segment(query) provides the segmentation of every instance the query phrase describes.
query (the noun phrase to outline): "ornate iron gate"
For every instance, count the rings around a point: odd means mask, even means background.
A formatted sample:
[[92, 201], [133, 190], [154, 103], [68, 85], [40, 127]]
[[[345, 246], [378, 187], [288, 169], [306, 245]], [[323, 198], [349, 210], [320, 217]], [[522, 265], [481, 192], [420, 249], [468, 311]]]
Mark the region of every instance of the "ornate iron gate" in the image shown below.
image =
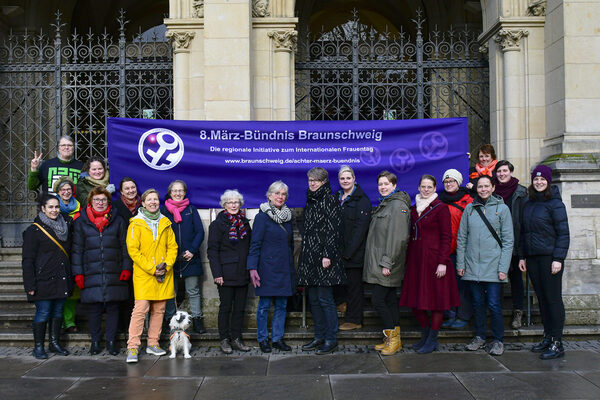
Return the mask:
[[[60, 35], [64, 27], [58, 11], [51, 35], [43, 33], [16, 35], [10, 34], [0, 48], [0, 130], [2, 137], [0, 148], [0, 173], [3, 177], [0, 187], [0, 221], [5, 229], [7, 224], [28, 221], [35, 215], [35, 202], [37, 194], [27, 189], [27, 175], [34, 150], [42, 151], [45, 159], [54, 157], [57, 140], [63, 133], [74, 137], [76, 142], [76, 157], [83, 160], [93, 155], [106, 156], [106, 117], [143, 117], [143, 109], [153, 109], [156, 118], [173, 118], [172, 95], [172, 49], [168, 42], [156, 36], [148, 38], [140, 32], [128, 41], [125, 35], [126, 20], [123, 11], [118, 19], [119, 30], [115, 35], [107, 33], [97, 34], [90, 32], [83, 34], [75, 32], [65, 37]], [[11, 239], [4, 228], [4, 245], [10, 245]]]
[[361, 23], [355, 11], [353, 19], [329, 32], [323, 32], [317, 37], [310, 34], [299, 40], [296, 58], [296, 120], [351, 120], [468, 117], [470, 150], [476, 149], [481, 143], [489, 143], [489, 82], [488, 61], [479, 51], [478, 32], [451, 29], [447, 32], [432, 31], [425, 35], [423, 31], [424, 20], [420, 13], [414, 22], [416, 35], [414, 41], [402, 28], [397, 35], [378, 31]]

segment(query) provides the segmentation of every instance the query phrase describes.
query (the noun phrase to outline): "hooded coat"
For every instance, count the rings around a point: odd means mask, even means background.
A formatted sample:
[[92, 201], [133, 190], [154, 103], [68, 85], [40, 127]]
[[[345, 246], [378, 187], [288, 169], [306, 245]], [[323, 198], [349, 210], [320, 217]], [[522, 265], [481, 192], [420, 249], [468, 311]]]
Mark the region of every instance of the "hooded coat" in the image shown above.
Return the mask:
[[[458, 234], [457, 247], [457, 261], [456, 270], [464, 269], [465, 273], [462, 279], [469, 281], [486, 282], [507, 283], [507, 278], [501, 281], [498, 276], [498, 272], [508, 273], [512, 256], [514, 239], [512, 219], [509, 209], [499, 196], [491, 195], [484, 205], [477, 196], [474, 201], [466, 207], [462, 217]], [[498, 243], [476, 210], [479, 206], [502, 242], [502, 248]]]
[[[400, 287], [404, 276], [406, 255], [410, 229], [410, 198], [406, 192], [398, 191], [387, 198], [375, 209], [371, 218], [367, 240], [363, 273], [363, 281], [387, 287]], [[391, 270], [391, 274], [386, 277], [381, 272], [384, 267]]]
[[[324, 287], [345, 284], [346, 277], [341, 255], [342, 245], [342, 221], [340, 204], [332, 195], [329, 181], [313, 192], [307, 189], [307, 202], [304, 213], [302, 247], [298, 269], [299, 286], [320, 286]], [[323, 268], [322, 263], [323, 258], [331, 259], [331, 265], [327, 268]]]
[[[346, 268], [362, 268], [365, 256], [365, 250], [370, 221], [371, 209], [372, 208], [370, 200], [358, 184], [355, 184], [355, 189], [344, 201], [341, 205], [342, 212], [343, 232], [343, 241], [342, 254]], [[337, 195], [340, 197], [343, 191], [339, 191]]]

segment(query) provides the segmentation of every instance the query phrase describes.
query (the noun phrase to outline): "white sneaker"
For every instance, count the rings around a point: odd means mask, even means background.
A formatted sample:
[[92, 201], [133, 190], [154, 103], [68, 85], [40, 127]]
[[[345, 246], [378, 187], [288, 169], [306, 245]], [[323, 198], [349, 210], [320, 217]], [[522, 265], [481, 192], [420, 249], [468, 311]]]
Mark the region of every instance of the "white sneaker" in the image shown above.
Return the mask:
[[475, 351], [481, 348], [485, 345], [485, 340], [479, 336], [475, 336], [470, 343], [466, 346], [466, 350], [471, 351]]
[[146, 353], [158, 356], [161, 356], [166, 354], [166, 351], [161, 348], [157, 345], [153, 345], [155, 346], [147, 346], [146, 349]]
[[128, 349], [127, 350], [127, 355], [126, 362], [129, 363], [137, 363], [138, 361], [138, 349], [136, 348], [130, 348]]
[[502, 355], [504, 351], [504, 347], [502, 342], [495, 340], [492, 344], [491, 348], [489, 352], [490, 355], [498, 356]]

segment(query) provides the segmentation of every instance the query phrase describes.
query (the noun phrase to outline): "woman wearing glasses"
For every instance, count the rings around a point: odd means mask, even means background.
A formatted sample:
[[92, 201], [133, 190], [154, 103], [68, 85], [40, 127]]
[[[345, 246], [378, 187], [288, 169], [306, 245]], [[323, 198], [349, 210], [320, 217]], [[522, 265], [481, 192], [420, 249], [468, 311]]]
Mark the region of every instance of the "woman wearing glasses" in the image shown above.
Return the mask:
[[123, 218], [113, 211], [111, 204], [111, 194], [103, 187], [94, 187], [89, 194], [87, 204], [80, 216], [74, 223], [74, 232], [72, 258], [72, 267], [75, 281], [81, 292], [81, 302], [88, 304], [91, 342], [90, 354], [95, 355], [101, 352], [100, 348], [102, 312], [106, 312], [105, 334], [107, 350], [112, 355], [117, 355], [119, 351], [115, 340], [119, 317], [120, 302], [128, 299], [128, 281], [132, 274], [132, 262], [128, 254], [126, 244], [126, 233], [127, 225]]

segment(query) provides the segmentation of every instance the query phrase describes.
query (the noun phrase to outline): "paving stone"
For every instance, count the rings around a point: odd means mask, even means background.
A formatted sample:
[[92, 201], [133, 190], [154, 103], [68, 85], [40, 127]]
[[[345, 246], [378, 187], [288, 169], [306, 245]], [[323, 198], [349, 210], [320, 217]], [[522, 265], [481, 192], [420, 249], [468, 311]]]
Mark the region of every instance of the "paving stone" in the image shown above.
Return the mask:
[[512, 371], [568, 371], [579, 370], [583, 371], [600, 370], [600, 353], [589, 350], [580, 350], [578, 351], [565, 351], [565, 355], [561, 358], [549, 360], [541, 360], [538, 353], [533, 353], [529, 351], [511, 353], [506, 351], [503, 355], [495, 358]]
[[576, 371], [579, 375], [583, 377], [598, 387], [600, 387], [600, 372], [578, 371]]
[[383, 365], [379, 356], [375, 354], [333, 354], [320, 356], [312, 354], [291, 357], [287, 356], [271, 356], [268, 369], [268, 375], [282, 375], [323, 374], [355, 374], [386, 373], [386, 369]]
[[138, 399], [149, 400], [182, 399], [182, 400], [193, 399], [198, 389], [202, 382], [202, 379], [158, 379], [137, 378], [87, 378], [78, 380], [75, 384], [64, 393], [59, 399], [66, 400], [72, 399], [77, 400], [85, 399], [86, 400], [123, 400]]
[[117, 359], [113, 358], [71, 357], [54, 357], [50, 359], [26, 373], [25, 376], [30, 377], [139, 377], [144, 376], [156, 361], [157, 356], [143, 355], [138, 363], [132, 364], [127, 364], [124, 358]]
[[592, 399], [596, 400], [600, 398], [600, 388], [587, 381], [582, 377], [572, 372], [550, 372], [493, 373], [459, 373], [455, 374], [460, 381], [477, 400], [535, 400], [542, 399], [546, 400], [563, 399]]
[[331, 391], [328, 377], [316, 375], [286, 376], [246, 377], [209, 377], [205, 378], [196, 397], [197, 400], [204, 399], [266, 399], [305, 400], [323, 400], [332, 399]]
[[389, 373], [429, 373], [483, 371], [497, 372], [508, 370], [494, 358], [484, 353], [443, 353], [435, 352], [423, 355], [414, 353], [410, 354], [397, 354], [392, 356], [382, 357], [383, 362]]
[[331, 386], [335, 399], [351, 400], [355, 399], [360, 400], [368, 399], [387, 400], [425, 400], [463, 400], [472, 398], [467, 391], [452, 374], [407, 374], [403, 375], [336, 375], [330, 376]]
[[69, 388], [77, 380], [73, 379], [55, 379], [17, 378], [0, 378], [0, 398], [3, 400], [15, 400], [34, 399], [39, 400], [54, 399]]
[[167, 357], [163, 357], [147, 372], [146, 376], [162, 377], [166, 376], [173, 377], [182, 377], [189, 376], [193, 377], [206, 376], [265, 376], [267, 371], [268, 357], [256, 356], [251, 357], [220, 357], [198, 358], [185, 359], [181, 358], [171, 359]]
[[0, 357], [0, 378], [15, 378], [20, 377], [32, 369], [44, 362], [43, 360], [38, 360], [31, 356], [23, 358], [5, 357]]

